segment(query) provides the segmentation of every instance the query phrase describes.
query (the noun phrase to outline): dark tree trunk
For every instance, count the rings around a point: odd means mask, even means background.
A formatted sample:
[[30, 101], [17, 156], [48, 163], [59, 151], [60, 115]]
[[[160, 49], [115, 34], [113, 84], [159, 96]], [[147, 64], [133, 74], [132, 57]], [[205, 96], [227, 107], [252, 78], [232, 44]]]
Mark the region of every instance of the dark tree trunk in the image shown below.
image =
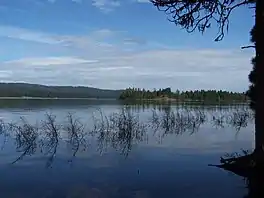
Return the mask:
[[[263, 178], [263, 174], [261, 175], [256, 177], [252, 176], [253, 177], [248, 178], [248, 194], [247, 198], [263, 198], [264, 196], [263, 188], [264, 188]], [[262, 172], [258, 173], [261, 174], [261, 173]]]
[[264, 198], [264, 0], [256, 0], [256, 10], [255, 25], [256, 31], [254, 37], [256, 48], [256, 64], [254, 78], [255, 82], [250, 82], [256, 85], [253, 91], [253, 101], [255, 113], [255, 151], [251, 154], [233, 159], [228, 159], [223, 161], [219, 167], [244, 177], [248, 179], [248, 186], [249, 192], [247, 198]]
[[[257, 0], [256, 3], [256, 17], [255, 21], [256, 25], [256, 100], [255, 121], [255, 149], [256, 153], [261, 153], [261, 155], [262, 155], [264, 146], [264, 75], [263, 77], [264, 71], [264, 0]], [[264, 158], [264, 154], [263, 156], [262, 156], [260, 156]]]

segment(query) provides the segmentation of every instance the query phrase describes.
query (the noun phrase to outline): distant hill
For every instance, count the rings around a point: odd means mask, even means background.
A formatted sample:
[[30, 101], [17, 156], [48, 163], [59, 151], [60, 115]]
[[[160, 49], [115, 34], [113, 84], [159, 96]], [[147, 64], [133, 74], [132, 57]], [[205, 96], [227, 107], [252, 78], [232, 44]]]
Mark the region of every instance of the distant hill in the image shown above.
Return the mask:
[[55, 98], [99, 98], [106, 99], [108, 98], [117, 99], [119, 98], [121, 93], [122, 93], [122, 90], [111, 90], [94, 88], [90, 87], [76, 86], [77, 87], [71, 86], [48, 86], [35, 84], [19, 83], [0, 83], [0, 97], [32, 97]]

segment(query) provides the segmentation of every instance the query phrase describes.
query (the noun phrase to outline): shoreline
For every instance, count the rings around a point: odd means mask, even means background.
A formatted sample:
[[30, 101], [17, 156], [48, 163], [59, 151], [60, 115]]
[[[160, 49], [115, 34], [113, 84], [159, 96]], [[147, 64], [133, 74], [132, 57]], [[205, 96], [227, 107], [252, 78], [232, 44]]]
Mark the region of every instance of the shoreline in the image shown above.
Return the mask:
[[246, 101], [235, 101], [237, 100], [230, 101], [220, 100], [222, 101], [217, 101], [201, 100], [180, 100], [172, 98], [165, 98], [167, 99], [161, 98], [157, 98], [155, 99], [120, 99], [118, 100], [125, 101], [148, 101], [152, 102], [150, 101], [165, 102], [174, 102], [185, 103], [183, 102], [187, 103], [191, 102], [202, 103], [206, 103], [210, 102], [217, 103], [224, 103], [222, 102], [227, 103], [250, 103], [250, 100]]
[[0, 100], [10, 100], [8, 99], [14, 100], [12, 99], [17, 100], [118, 100], [120, 99], [110, 98], [58, 98], [60, 97], [56, 98], [40, 97], [0, 97]]
[[0, 100], [85, 100], [90, 101], [94, 100], [101, 101], [110, 101], [129, 102], [158, 102], [165, 103], [169, 102], [178, 103], [202, 103], [209, 104], [207, 103], [216, 104], [248, 104], [251, 102], [249, 101], [212, 101], [192, 100], [179, 100], [171, 98], [172, 99], [167, 98], [149, 99], [128, 99], [108, 98], [63, 98], [57, 97], [59, 98], [40, 97], [0, 97]]

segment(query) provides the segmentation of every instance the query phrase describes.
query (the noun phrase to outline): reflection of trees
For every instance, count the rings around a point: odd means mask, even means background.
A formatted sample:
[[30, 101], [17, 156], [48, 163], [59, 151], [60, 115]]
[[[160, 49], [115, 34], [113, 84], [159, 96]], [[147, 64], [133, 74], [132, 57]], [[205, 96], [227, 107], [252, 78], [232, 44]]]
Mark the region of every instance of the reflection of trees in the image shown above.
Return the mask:
[[57, 150], [59, 143], [60, 135], [60, 131], [61, 127], [60, 125], [56, 123], [56, 116], [50, 114], [46, 114], [46, 119], [42, 121], [41, 126], [42, 133], [40, 134], [43, 135], [43, 136], [40, 141], [41, 147], [41, 152], [42, 152], [49, 157], [48, 158], [46, 165], [47, 167], [51, 167], [52, 164], [56, 155]]
[[[191, 135], [199, 130], [202, 125], [209, 124], [216, 124], [215, 120], [221, 118], [221, 125], [235, 128], [237, 130], [247, 126], [247, 123], [253, 119], [250, 111], [241, 109], [232, 110], [224, 109], [219, 111], [195, 108], [178, 108], [174, 109], [165, 105], [159, 110], [153, 108], [151, 119], [147, 120], [142, 120], [140, 114], [136, 113], [130, 108], [124, 108], [119, 112], [106, 115], [101, 111], [93, 115], [92, 124], [93, 127], [87, 127], [77, 118], [72, 114], [68, 114], [65, 121], [60, 123], [53, 114], [47, 114], [44, 120], [41, 121], [40, 124], [30, 124], [24, 117], [17, 123], [8, 123], [0, 122], [0, 135], [7, 134], [15, 140], [16, 150], [21, 154], [13, 163], [17, 162], [27, 156], [35, 154], [38, 149], [47, 157], [46, 167], [51, 167], [56, 155], [59, 145], [64, 142], [72, 150], [71, 155], [73, 159], [78, 153], [87, 149], [89, 137], [96, 139], [97, 145], [100, 153], [107, 149], [112, 148], [120, 152], [123, 156], [128, 156], [129, 152], [133, 149], [133, 146], [143, 141], [147, 140], [149, 135], [157, 135], [163, 138], [170, 134], [173, 135], [180, 135], [186, 133]], [[72, 159], [68, 161], [73, 162]]]
[[191, 135], [192, 134], [198, 131], [203, 124], [207, 124], [211, 123], [215, 127], [220, 127], [222, 128], [227, 126], [234, 128], [238, 131], [242, 128], [246, 127], [248, 123], [253, 121], [253, 116], [251, 112], [247, 110], [243, 109], [238, 109], [226, 111], [226, 110], [218, 112], [219, 111], [208, 112], [208, 110], [202, 110], [195, 108], [197, 109], [176, 109], [176, 111], [166, 110], [161, 113], [154, 110], [152, 112], [152, 116], [151, 120], [153, 130], [161, 132], [162, 130], [164, 135], [171, 133], [176, 134], [181, 134], [189, 131]]
[[231, 115], [228, 116], [227, 120], [227, 124], [232, 126], [232, 127], [236, 128], [237, 132], [238, 131], [242, 128], [248, 127], [247, 126], [249, 120], [253, 121], [254, 117], [253, 114], [245, 110], [237, 110], [233, 112], [232, 111]]
[[155, 130], [156, 131], [162, 132], [162, 137], [166, 136], [168, 134], [184, 134], [182, 133], [189, 131], [191, 135], [192, 134], [199, 130], [199, 128], [206, 120], [207, 119], [205, 113], [202, 111], [195, 111], [185, 110], [181, 111], [177, 110], [178, 111], [171, 111], [169, 108], [161, 113], [157, 113], [157, 111], [153, 111], [152, 116], [152, 126]]
[[120, 149], [123, 154], [128, 155], [132, 148], [132, 144], [135, 143], [143, 141], [143, 137], [146, 135], [145, 130], [145, 125], [140, 123], [139, 117], [134, 115], [129, 111], [126, 111], [123, 109], [120, 114], [112, 114], [111, 118], [113, 125], [112, 141], [114, 149], [115, 148]]
[[3, 139], [2, 143], [1, 144], [1, 148], [0, 146], [1, 150], [3, 150], [7, 141], [8, 133], [7, 131], [9, 130], [3, 120], [0, 120], [0, 135]]
[[16, 148], [17, 152], [21, 153], [20, 156], [12, 163], [16, 163], [18, 161], [23, 159], [23, 157], [32, 155], [36, 152], [37, 146], [38, 128], [30, 124], [23, 118], [21, 118], [21, 122], [20, 125], [10, 124], [10, 129], [15, 132], [15, 138]]
[[103, 151], [106, 147], [110, 145], [114, 148], [118, 150], [123, 154], [127, 156], [131, 150], [133, 144], [143, 141], [146, 134], [146, 125], [140, 122], [139, 116], [133, 114], [130, 109], [127, 110], [123, 109], [118, 113], [114, 113], [109, 116], [104, 116], [100, 111], [100, 119], [95, 120], [95, 126], [92, 134], [97, 136], [98, 144], [100, 151]]
[[[66, 122], [64, 126], [64, 130], [67, 132], [68, 138], [67, 142], [73, 153], [72, 154], [73, 158], [75, 157], [77, 153], [80, 149], [85, 150], [87, 146], [87, 141], [85, 138], [87, 134], [85, 131], [85, 127], [81, 122], [79, 119], [73, 117], [73, 114], [69, 113], [67, 116], [67, 118]], [[72, 160], [69, 160], [69, 162], [72, 162]]]
[[212, 123], [214, 127], [220, 128], [224, 128], [225, 126], [229, 126], [236, 129], [236, 131], [238, 131], [242, 128], [245, 128], [250, 120], [250, 122], [253, 122], [254, 118], [254, 116], [251, 111], [249, 111], [246, 109], [234, 109], [231, 111], [226, 111], [228, 112], [222, 111], [213, 113], [212, 116]]

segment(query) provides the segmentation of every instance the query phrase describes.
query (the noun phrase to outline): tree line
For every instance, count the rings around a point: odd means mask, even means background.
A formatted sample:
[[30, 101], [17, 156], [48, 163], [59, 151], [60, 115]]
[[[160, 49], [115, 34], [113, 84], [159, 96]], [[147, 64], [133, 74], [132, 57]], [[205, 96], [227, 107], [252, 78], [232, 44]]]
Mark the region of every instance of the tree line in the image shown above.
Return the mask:
[[245, 93], [231, 92], [220, 90], [219, 91], [215, 90], [204, 90], [186, 91], [182, 91], [176, 90], [178, 91], [172, 93], [171, 88], [159, 89], [157, 90], [155, 89], [152, 91], [144, 89], [136, 88], [128, 88], [121, 93], [120, 98], [120, 99], [125, 100], [129, 99], [134, 100], [145, 100], [150, 99], [148, 100], [159, 99], [171, 99], [179, 101], [198, 101], [219, 102], [230, 102], [234, 101], [241, 102], [246, 102], [250, 99], [248, 97]]

